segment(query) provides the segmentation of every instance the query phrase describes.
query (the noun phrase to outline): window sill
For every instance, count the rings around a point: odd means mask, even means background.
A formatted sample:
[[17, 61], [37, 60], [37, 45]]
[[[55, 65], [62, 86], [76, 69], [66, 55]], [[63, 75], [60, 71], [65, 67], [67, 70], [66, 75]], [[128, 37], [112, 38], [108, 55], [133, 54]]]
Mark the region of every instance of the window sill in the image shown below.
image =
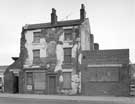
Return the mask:
[[33, 45], [39, 45], [40, 43], [41, 42], [37, 43], [39, 42], [32, 42]]

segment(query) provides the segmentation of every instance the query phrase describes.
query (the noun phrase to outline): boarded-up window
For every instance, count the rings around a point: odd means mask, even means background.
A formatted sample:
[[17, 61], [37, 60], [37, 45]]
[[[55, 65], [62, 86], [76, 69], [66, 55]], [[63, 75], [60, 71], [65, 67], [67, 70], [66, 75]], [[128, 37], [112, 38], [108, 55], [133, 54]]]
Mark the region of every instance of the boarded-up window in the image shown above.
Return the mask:
[[88, 77], [89, 81], [102, 81], [100, 82], [105, 81], [119, 81], [119, 68], [95, 68], [97, 69], [93, 68], [92, 70], [92, 68], [88, 70], [89, 72], [89, 76]]
[[41, 32], [34, 32], [33, 35], [33, 42], [36, 43], [40, 43], [40, 40]]
[[46, 83], [45, 77], [45, 73], [37, 72], [33, 73], [34, 89], [37, 90], [44, 90], [46, 88], [46, 84], [45, 81]]
[[71, 87], [71, 72], [64, 72], [63, 75], [63, 88], [66, 89], [70, 89]]
[[64, 32], [64, 36], [66, 41], [72, 40], [72, 29], [65, 29]]
[[33, 64], [37, 64], [36, 65], [40, 63], [40, 50], [33, 50]]
[[72, 59], [71, 61], [71, 53], [72, 49], [70, 48], [64, 48], [64, 63], [71, 63]]

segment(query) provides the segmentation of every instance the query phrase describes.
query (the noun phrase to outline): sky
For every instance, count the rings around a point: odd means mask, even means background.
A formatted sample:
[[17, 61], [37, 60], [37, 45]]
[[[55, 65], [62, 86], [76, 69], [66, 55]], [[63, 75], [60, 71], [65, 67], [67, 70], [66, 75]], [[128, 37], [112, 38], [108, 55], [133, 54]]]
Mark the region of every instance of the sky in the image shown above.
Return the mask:
[[58, 20], [63, 21], [61, 20], [79, 19], [80, 17], [80, 9], [82, 2], [85, 6], [86, 12], [86, 17], [89, 18], [90, 25], [91, 29], [91, 33], [94, 34], [94, 41], [100, 44], [99, 45], [100, 49], [129, 49], [130, 51], [130, 61], [135, 64], [135, 28], [134, 30], [135, 24], [135, 0], [0, 0], [0, 48], [1, 46], [0, 53], [0, 65], [9, 65], [14, 61], [10, 58], [13, 57], [18, 57], [20, 52], [20, 41], [22, 28], [25, 24], [29, 24], [42, 23], [50, 22], [50, 17], [51, 9], [55, 7], [57, 15], [58, 16]]

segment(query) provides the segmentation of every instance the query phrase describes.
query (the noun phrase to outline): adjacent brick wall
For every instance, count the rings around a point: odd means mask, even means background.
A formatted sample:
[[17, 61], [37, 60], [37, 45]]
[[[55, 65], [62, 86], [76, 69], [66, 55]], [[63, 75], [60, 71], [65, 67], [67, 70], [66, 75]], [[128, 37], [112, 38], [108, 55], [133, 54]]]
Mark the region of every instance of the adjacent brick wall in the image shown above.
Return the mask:
[[89, 64], [87, 63], [92, 64], [128, 64], [129, 62], [129, 50], [127, 49], [120, 49], [118, 50], [107, 50], [93, 51], [85, 51], [81, 52], [83, 53], [83, 58], [82, 63]]
[[4, 92], [9, 93], [13, 93], [13, 79], [14, 81], [13, 77], [13, 73], [8, 71], [6, 71], [4, 75]]
[[[83, 56], [81, 68], [82, 76], [82, 95], [102, 95], [119, 96], [128, 96], [129, 94], [129, 70], [128, 66], [129, 60], [129, 50], [123, 49], [121, 50], [108, 50], [94, 51], [88, 52], [88, 51], [83, 52]], [[95, 69], [96, 70], [98, 68], [100, 69], [100, 67], [90, 67], [88, 69], [88, 64], [93, 65], [98, 64], [122, 64], [122, 67], [114, 67], [117, 68], [119, 71], [119, 81], [114, 81], [104, 82], [98, 81], [100, 82], [93, 81], [89, 81], [89, 74], [88, 74], [91, 69]], [[102, 66], [101, 70], [103, 68]], [[109, 66], [108, 69], [109, 71]]]

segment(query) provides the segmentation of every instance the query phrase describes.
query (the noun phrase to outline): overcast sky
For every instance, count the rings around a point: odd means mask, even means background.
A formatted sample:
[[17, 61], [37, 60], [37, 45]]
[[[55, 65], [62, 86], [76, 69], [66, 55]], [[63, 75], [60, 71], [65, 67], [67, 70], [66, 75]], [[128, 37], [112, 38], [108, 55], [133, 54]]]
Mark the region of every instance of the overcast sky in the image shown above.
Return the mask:
[[134, 30], [135, 24], [135, 0], [0, 0], [0, 48], [1, 46], [0, 53], [0, 65], [8, 65], [12, 63], [13, 62], [11, 58], [12, 57], [19, 56], [20, 46], [20, 39], [22, 26], [26, 25], [24, 24], [28, 24], [41, 23], [50, 22], [50, 17], [51, 9], [54, 8], [58, 11], [57, 12], [58, 20], [65, 20], [76, 19], [80, 18], [80, 14], [79, 13], [80, 9], [80, 5], [83, 3], [85, 4], [87, 16], [90, 20], [91, 32], [94, 34], [95, 42], [98, 42], [100, 45], [100, 49], [118, 49], [129, 48], [130, 50], [130, 59], [134, 64], [135, 62], [135, 28]]

